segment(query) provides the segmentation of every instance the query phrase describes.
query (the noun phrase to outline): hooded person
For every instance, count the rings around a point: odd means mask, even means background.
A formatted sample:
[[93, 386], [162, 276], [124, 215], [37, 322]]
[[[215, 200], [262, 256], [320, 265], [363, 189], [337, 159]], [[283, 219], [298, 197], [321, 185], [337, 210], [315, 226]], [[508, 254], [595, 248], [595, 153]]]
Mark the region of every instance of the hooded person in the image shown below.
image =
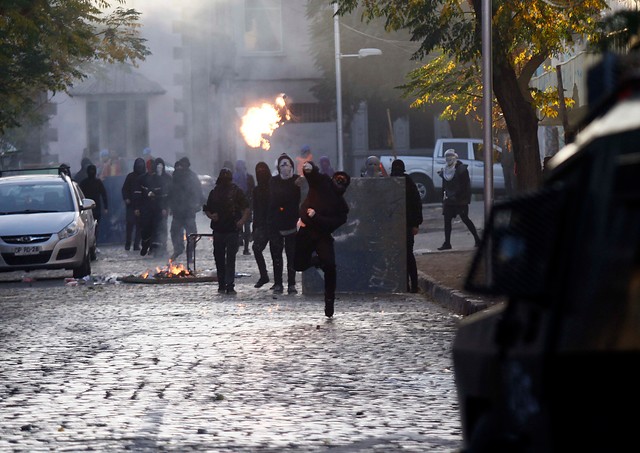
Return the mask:
[[276, 293], [283, 293], [283, 270], [284, 266], [283, 249], [287, 258], [287, 272], [288, 294], [297, 294], [296, 283], [296, 272], [293, 264], [295, 249], [295, 237], [301, 193], [298, 180], [300, 177], [295, 173], [293, 159], [284, 153], [277, 158], [277, 174], [270, 179], [269, 190], [269, 205], [267, 215], [269, 230], [269, 245], [273, 264], [274, 284], [271, 289]]
[[410, 176], [406, 174], [404, 161], [397, 159], [392, 162], [390, 177], [403, 177], [405, 180], [405, 203], [406, 225], [406, 247], [407, 267], [408, 287], [409, 292], [414, 293], [418, 292], [418, 283], [417, 266], [413, 250], [414, 244], [414, 236], [419, 232], [419, 225], [423, 223], [422, 204], [419, 192], [416, 185], [413, 181]]
[[260, 288], [270, 281], [263, 252], [269, 241], [269, 232], [267, 220], [268, 216], [269, 198], [269, 182], [271, 178], [271, 171], [268, 165], [264, 162], [258, 162], [255, 167], [255, 172], [257, 184], [253, 189], [252, 198], [253, 223], [252, 230], [253, 242], [252, 249], [260, 275], [259, 279], [253, 287]]
[[[253, 190], [255, 187], [255, 181], [252, 175], [247, 172], [246, 162], [240, 159], [236, 161], [235, 170], [233, 174], [233, 181], [244, 193], [248, 200], [250, 208], [252, 207], [252, 198]], [[251, 240], [251, 223], [252, 221], [251, 214], [248, 220], [244, 225], [241, 234], [241, 244], [243, 247], [243, 255], [249, 255], [249, 244]]]
[[84, 156], [81, 160], [81, 167], [79, 171], [75, 173], [74, 177], [73, 175], [73, 180], [79, 183], [80, 181], [84, 180], [87, 176], [87, 168], [88, 166], [93, 164], [93, 163], [90, 158]]
[[330, 160], [328, 156], [321, 156], [319, 160], [319, 170], [321, 174], [325, 174], [330, 177], [332, 177], [335, 172], [336, 171], [332, 168]]
[[[205, 200], [203, 194], [199, 178], [190, 168], [190, 162], [187, 157], [183, 157], [175, 163], [174, 169], [169, 190], [169, 207], [172, 214], [172, 219], [170, 229], [170, 236], [173, 248], [173, 252], [170, 258], [173, 261], [185, 251], [185, 237], [188, 238], [192, 234], [197, 234], [196, 214], [201, 208]], [[193, 257], [195, 242], [192, 247], [187, 247], [187, 263], [193, 262]]]
[[209, 194], [207, 201], [203, 208], [205, 214], [211, 221], [210, 225], [213, 231], [213, 251], [217, 274], [218, 284], [218, 292], [232, 295], [236, 294], [235, 287], [235, 272], [236, 256], [239, 246], [239, 234], [244, 224], [248, 220], [250, 213], [248, 201], [242, 190], [232, 182], [232, 171], [227, 168], [221, 169], [214, 188]]
[[122, 197], [125, 204], [126, 213], [125, 216], [126, 227], [125, 234], [125, 250], [129, 251], [133, 241], [133, 250], [136, 251], [140, 250], [141, 238], [140, 217], [135, 215], [135, 211], [133, 202], [134, 198], [134, 193], [137, 179], [146, 173], [146, 164], [142, 158], [136, 158], [134, 162], [132, 171], [126, 175], [121, 191]]
[[443, 189], [443, 212], [444, 220], [445, 240], [443, 244], [438, 250], [448, 250], [452, 248], [450, 241], [452, 226], [452, 220], [458, 215], [474, 237], [476, 247], [480, 244], [480, 239], [475, 226], [468, 215], [469, 205], [471, 201], [471, 183], [467, 165], [459, 161], [456, 153], [454, 149], [449, 149], [444, 153], [446, 165], [436, 173], [443, 179], [442, 185]]
[[318, 167], [312, 162], [308, 162], [303, 166], [304, 176], [310, 186], [306, 197], [299, 209], [298, 231], [296, 235], [295, 264], [295, 270], [303, 271], [313, 266], [321, 268], [324, 273], [324, 288], [325, 316], [333, 318], [337, 278], [334, 245], [333, 232], [346, 222], [349, 208], [343, 196], [350, 184], [350, 177], [346, 172], [338, 171], [331, 177], [320, 173]]
[[108, 212], [108, 203], [107, 192], [102, 180], [98, 179], [97, 174], [97, 167], [92, 164], [87, 167], [87, 177], [80, 182], [79, 186], [86, 198], [91, 199], [95, 201], [95, 205], [93, 209], [93, 216], [96, 221], [96, 240], [98, 237], [98, 229], [101, 220], [103, 209], [105, 214]]
[[380, 160], [377, 156], [373, 155], [366, 158], [364, 170], [362, 174], [363, 177], [379, 177], [384, 176]]
[[136, 186], [134, 190], [134, 213], [140, 217], [141, 233], [141, 248], [140, 253], [143, 257], [149, 252], [154, 255], [164, 252], [163, 245], [166, 247], [166, 238], [167, 234], [166, 227], [168, 211], [168, 193], [172, 177], [165, 173], [165, 165], [162, 157], [154, 160], [154, 173], [146, 172], [136, 179]]

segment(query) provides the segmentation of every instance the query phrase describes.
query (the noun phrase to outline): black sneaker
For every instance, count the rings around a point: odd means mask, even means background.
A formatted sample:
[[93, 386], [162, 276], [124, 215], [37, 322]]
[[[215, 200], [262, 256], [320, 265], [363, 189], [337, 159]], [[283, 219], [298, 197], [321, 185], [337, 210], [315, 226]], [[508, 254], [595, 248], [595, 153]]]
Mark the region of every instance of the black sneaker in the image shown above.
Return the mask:
[[334, 314], [334, 300], [333, 300], [327, 299], [329, 300], [325, 300], [325, 316], [329, 318], [332, 318]]
[[443, 245], [436, 249], [441, 251], [443, 250], [447, 250], [452, 249], [452, 247], [450, 243], [443, 243]]
[[269, 278], [267, 277], [261, 277], [258, 281], [254, 286], [255, 288], [259, 288], [265, 285], [265, 284], [269, 282]]
[[223, 294], [226, 293], [226, 288], [223, 286], [219, 286], [218, 290], [218, 294], [219, 293]]
[[149, 247], [147, 245], [143, 245], [140, 251], [140, 255], [142, 256], [146, 256], [149, 250]]
[[288, 288], [288, 294], [297, 294], [298, 292], [295, 286], [296, 285], [289, 285]]
[[279, 293], [279, 294], [283, 293], [283, 285], [281, 284], [274, 284], [272, 288], [273, 292], [275, 293]]
[[236, 295], [237, 293], [234, 288], [233, 286], [229, 286], [228, 288], [227, 286], [226, 294], [231, 295]]

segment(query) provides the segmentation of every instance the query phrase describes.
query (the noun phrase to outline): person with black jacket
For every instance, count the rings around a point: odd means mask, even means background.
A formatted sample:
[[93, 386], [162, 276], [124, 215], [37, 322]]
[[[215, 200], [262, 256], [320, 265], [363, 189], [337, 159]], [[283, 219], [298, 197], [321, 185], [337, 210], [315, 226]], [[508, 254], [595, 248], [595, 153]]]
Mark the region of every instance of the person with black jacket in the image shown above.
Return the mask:
[[224, 167], [220, 172], [214, 188], [209, 194], [206, 204], [203, 208], [205, 214], [211, 221], [210, 225], [213, 231], [214, 260], [216, 265], [218, 284], [218, 292], [235, 295], [235, 272], [236, 256], [239, 246], [239, 234], [250, 215], [250, 210], [247, 198], [241, 189], [232, 182], [232, 173], [230, 169]]
[[268, 212], [269, 238], [270, 251], [273, 263], [274, 283], [271, 289], [276, 293], [283, 293], [283, 249], [286, 255], [287, 261], [288, 294], [296, 294], [296, 271], [293, 264], [295, 249], [295, 237], [301, 194], [301, 190], [299, 185], [302, 180], [295, 172], [294, 162], [289, 155], [282, 153], [277, 160], [278, 174], [270, 178], [269, 191], [269, 207]]
[[86, 197], [95, 201], [95, 206], [93, 209], [93, 216], [96, 221], [96, 227], [95, 231], [96, 241], [98, 237], [98, 229], [102, 215], [103, 210], [106, 215], [108, 212], [108, 199], [106, 189], [102, 181], [97, 176], [97, 168], [94, 164], [87, 167], [87, 177], [81, 181], [80, 180], [79, 186]]
[[452, 248], [450, 241], [452, 226], [452, 220], [458, 215], [474, 237], [476, 247], [479, 246], [480, 240], [475, 226], [468, 215], [469, 207], [471, 200], [471, 187], [470, 178], [467, 165], [457, 160], [458, 157], [454, 149], [450, 149], [445, 152], [446, 166], [437, 172], [439, 176], [443, 178], [443, 209], [445, 236], [445, 240], [443, 244], [438, 250], [448, 250]]
[[390, 177], [405, 177], [406, 223], [406, 250], [408, 283], [408, 289], [410, 293], [418, 293], [418, 286], [417, 265], [413, 250], [414, 244], [414, 236], [419, 232], [419, 225], [423, 223], [422, 204], [419, 192], [415, 184], [409, 175], [406, 174], [404, 161], [397, 159], [392, 162]]
[[[170, 258], [173, 261], [185, 251], [185, 237], [197, 233], [196, 214], [201, 208], [205, 200], [202, 192], [202, 188], [197, 174], [190, 169], [190, 161], [187, 157], [183, 157], [175, 163], [174, 171], [172, 177], [169, 192], [169, 205], [172, 215], [172, 219], [170, 229], [170, 236], [173, 248], [173, 252]], [[191, 264], [194, 251], [189, 248], [187, 251], [187, 262]]]
[[125, 250], [129, 251], [133, 242], [133, 251], [140, 251], [141, 237], [140, 217], [135, 215], [135, 211], [133, 202], [134, 198], [134, 192], [137, 179], [146, 173], [146, 164], [142, 158], [138, 158], [134, 160], [133, 169], [125, 178], [121, 191], [126, 210], [125, 217], [126, 226], [125, 235]]
[[298, 230], [296, 236], [295, 259], [295, 270], [303, 271], [313, 266], [320, 267], [324, 273], [324, 288], [325, 316], [332, 318], [334, 313], [335, 295], [337, 280], [333, 232], [347, 221], [349, 208], [343, 196], [350, 183], [350, 176], [342, 171], [336, 171], [332, 177], [320, 173], [318, 167], [312, 162], [308, 162], [303, 165], [303, 173], [308, 183], [309, 189], [305, 199], [300, 206], [299, 213]]
[[164, 162], [162, 158], [157, 158], [154, 165], [155, 171], [152, 173], [147, 172], [137, 178], [134, 193], [134, 212], [136, 216], [140, 217], [142, 246], [140, 252], [143, 257], [149, 253], [154, 255], [162, 251], [163, 233], [166, 237], [166, 224], [168, 212], [168, 196], [170, 181], [170, 176], [164, 172]]
[[269, 204], [269, 183], [271, 176], [271, 171], [265, 162], [258, 162], [255, 167], [255, 172], [257, 184], [253, 189], [252, 197], [253, 217], [252, 233], [253, 241], [252, 250], [261, 276], [254, 286], [256, 288], [260, 288], [270, 281], [263, 252], [269, 241], [269, 233], [267, 219]]

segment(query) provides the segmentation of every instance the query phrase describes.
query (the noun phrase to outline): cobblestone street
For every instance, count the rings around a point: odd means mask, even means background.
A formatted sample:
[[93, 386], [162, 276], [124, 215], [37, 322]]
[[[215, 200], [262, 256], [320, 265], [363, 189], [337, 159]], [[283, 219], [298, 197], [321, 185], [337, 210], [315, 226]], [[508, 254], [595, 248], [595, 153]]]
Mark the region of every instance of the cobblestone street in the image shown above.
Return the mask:
[[[236, 296], [217, 294], [217, 283], [159, 284], [133, 284], [116, 281], [116, 277], [139, 274], [165, 262], [112, 246], [102, 247], [98, 260], [92, 263], [93, 279], [87, 282], [64, 281], [71, 271], [0, 274], [0, 451], [262, 451], [309, 451], [364, 452], [373, 451], [454, 452], [461, 447], [461, 433], [451, 361], [451, 346], [458, 317], [418, 294], [365, 295], [338, 294], [334, 320], [324, 318], [322, 296], [300, 294], [274, 296], [268, 287], [253, 289], [258, 274], [253, 256], [238, 255]], [[211, 244], [203, 239], [196, 258], [201, 275], [212, 271]]]

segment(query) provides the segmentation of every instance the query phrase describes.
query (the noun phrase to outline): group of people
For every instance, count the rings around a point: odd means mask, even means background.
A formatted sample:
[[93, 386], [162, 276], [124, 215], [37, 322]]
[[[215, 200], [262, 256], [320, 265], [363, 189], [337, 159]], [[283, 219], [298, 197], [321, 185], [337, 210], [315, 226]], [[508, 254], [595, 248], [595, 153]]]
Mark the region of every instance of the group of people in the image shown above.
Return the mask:
[[[219, 293], [235, 294], [235, 273], [236, 255], [242, 245], [244, 255], [249, 255], [249, 244], [253, 241], [252, 250], [260, 273], [254, 288], [260, 288], [270, 282], [264, 252], [268, 244], [273, 268], [273, 284], [270, 289], [275, 293], [284, 293], [285, 258], [287, 294], [296, 294], [296, 272], [315, 266], [324, 272], [325, 316], [333, 317], [336, 286], [336, 267], [332, 233], [347, 221], [349, 209], [343, 196], [350, 183], [350, 176], [342, 171], [334, 171], [327, 156], [320, 157], [319, 166], [314, 163], [309, 149], [305, 146], [297, 163], [285, 152], [277, 158], [277, 171], [274, 176], [266, 161], [255, 165], [255, 179], [247, 171], [245, 161], [238, 160], [233, 170], [228, 162], [219, 174], [214, 187], [205, 199], [198, 176], [190, 168], [190, 161], [186, 156], [177, 161], [172, 175], [167, 174], [163, 158], [152, 158], [148, 149], [143, 157], [136, 159], [122, 186], [122, 195], [126, 208], [125, 250], [140, 251], [141, 255], [161, 255], [167, 252], [167, 235], [174, 249], [170, 259], [174, 260], [185, 252], [185, 238], [197, 231], [195, 216], [201, 209], [210, 220]], [[468, 228], [478, 246], [481, 239], [467, 213], [471, 197], [470, 179], [467, 166], [458, 160], [454, 150], [447, 150], [445, 154], [446, 164], [437, 174], [443, 179], [443, 208], [445, 240], [439, 250], [451, 249], [451, 222], [457, 215]], [[405, 170], [404, 161], [397, 159], [392, 162], [390, 177], [405, 177], [406, 206], [407, 289], [411, 292], [418, 292], [417, 266], [413, 251], [415, 235], [423, 221], [421, 199], [416, 186]], [[83, 159], [81, 169], [74, 177], [87, 197], [95, 200], [94, 216], [99, 225], [101, 214], [108, 211], [107, 193], [96, 168], [88, 159]], [[380, 163], [375, 156], [369, 156], [362, 176], [382, 176]], [[306, 180], [308, 187], [306, 197], [302, 201], [302, 186]], [[193, 251], [187, 247], [187, 261], [193, 260]], [[167, 225], [170, 212], [173, 218], [168, 232]]]
[[[167, 253], [167, 243], [169, 237], [173, 247], [173, 252], [169, 259], [173, 261], [185, 251], [185, 237], [197, 232], [196, 221], [196, 213], [201, 210], [204, 201], [204, 197], [198, 176], [190, 168], [190, 160], [184, 156], [175, 163], [173, 174], [169, 175], [166, 170], [166, 166], [163, 158], [155, 158], [150, 170], [144, 158], [137, 158], [134, 162], [132, 171], [127, 174], [121, 190], [126, 209], [125, 220], [125, 250], [130, 250], [132, 246], [134, 251], [139, 251], [142, 256], [149, 254], [162, 256]], [[172, 218], [170, 228], [168, 228], [168, 217], [171, 212]], [[189, 255], [193, 253], [192, 249], [188, 251]], [[188, 261], [192, 257], [187, 255]]]
[[[259, 289], [270, 282], [264, 252], [268, 244], [272, 261], [274, 282], [270, 289], [275, 293], [284, 293], [285, 258], [287, 294], [297, 294], [296, 273], [314, 266], [323, 270], [325, 278], [325, 316], [333, 317], [336, 285], [336, 267], [332, 233], [340, 226], [346, 222], [349, 209], [343, 196], [350, 182], [349, 174], [341, 171], [325, 173], [310, 159], [301, 164], [302, 175], [297, 174], [294, 160], [286, 153], [277, 158], [277, 172], [274, 176], [266, 162], [258, 162], [255, 167], [256, 183], [249, 197], [236, 181], [240, 181], [228, 167], [222, 169], [203, 209], [210, 221], [214, 239], [214, 258], [217, 272], [219, 293], [235, 294], [235, 261], [244, 229], [252, 214], [252, 248], [260, 275], [254, 286]], [[301, 188], [305, 180], [309, 184], [305, 199], [301, 200], [302, 192]]]

